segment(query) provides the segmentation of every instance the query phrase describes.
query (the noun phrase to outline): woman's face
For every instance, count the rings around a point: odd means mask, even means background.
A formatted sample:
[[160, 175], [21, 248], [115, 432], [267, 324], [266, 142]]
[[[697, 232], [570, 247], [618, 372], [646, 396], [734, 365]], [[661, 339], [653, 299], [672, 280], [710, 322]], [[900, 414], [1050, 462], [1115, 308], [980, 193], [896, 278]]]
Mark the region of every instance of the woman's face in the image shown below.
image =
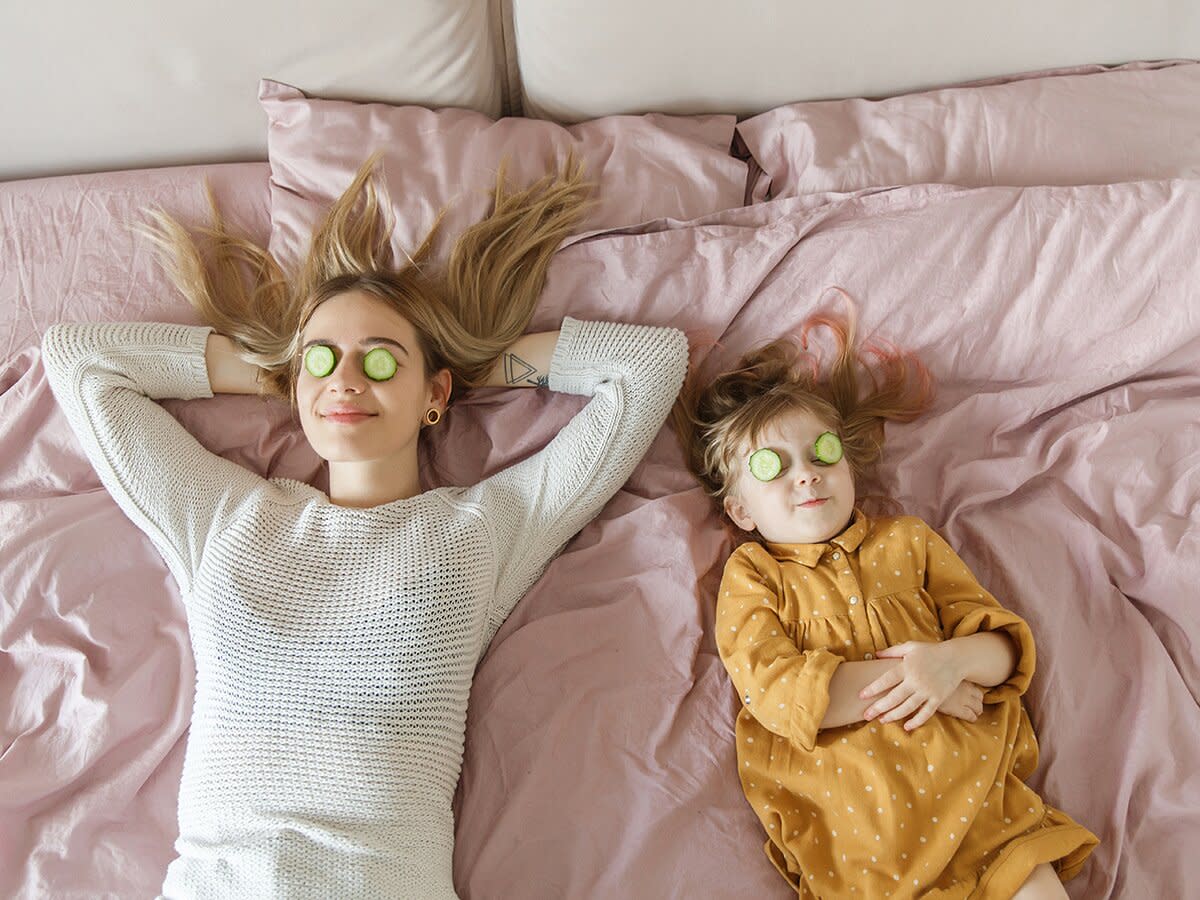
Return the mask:
[[[328, 462], [358, 462], [393, 457], [414, 446], [426, 411], [432, 407], [444, 412], [451, 385], [450, 372], [443, 370], [427, 380], [415, 330], [407, 320], [381, 300], [357, 289], [333, 296], [318, 307], [304, 329], [295, 396], [303, 429], [314, 450]], [[396, 371], [388, 380], [375, 381], [364, 372], [363, 357], [377, 347], [385, 348], [396, 360]], [[303, 361], [312, 344], [326, 345], [334, 354], [333, 370], [320, 378], [311, 373]], [[358, 411], [363, 414], [339, 419], [331, 415], [339, 411]]]
[[[833, 429], [807, 410], [794, 410], [782, 416], [763, 430], [757, 445], [739, 447], [732, 490], [724, 502], [726, 512], [740, 528], [748, 532], [757, 529], [765, 540], [777, 543], [823, 543], [841, 532], [852, 517], [856, 491], [846, 456], [832, 464], [821, 463], [814, 455], [814, 445], [820, 434]], [[749, 470], [749, 457], [758, 449], [774, 449], [783, 465], [779, 475], [770, 481], [760, 481]], [[815, 498], [823, 501], [804, 505]]]

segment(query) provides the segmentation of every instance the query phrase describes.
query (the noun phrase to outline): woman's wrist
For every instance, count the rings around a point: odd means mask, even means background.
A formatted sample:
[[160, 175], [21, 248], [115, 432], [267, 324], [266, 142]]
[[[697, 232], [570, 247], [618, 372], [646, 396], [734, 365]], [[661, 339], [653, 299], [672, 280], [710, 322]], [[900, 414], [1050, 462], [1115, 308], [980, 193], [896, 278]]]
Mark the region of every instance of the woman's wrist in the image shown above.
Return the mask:
[[208, 335], [206, 347], [206, 364], [212, 393], [245, 394], [260, 394], [259, 377], [262, 371], [260, 367], [244, 361], [238, 354], [236, 346], [229, 337], [213, 332]]
[[503, 351], [484, 386], [493, 387], [538, 387], [547, 386], [551, 359], [558, 341], [559, 331], [525, 334]]

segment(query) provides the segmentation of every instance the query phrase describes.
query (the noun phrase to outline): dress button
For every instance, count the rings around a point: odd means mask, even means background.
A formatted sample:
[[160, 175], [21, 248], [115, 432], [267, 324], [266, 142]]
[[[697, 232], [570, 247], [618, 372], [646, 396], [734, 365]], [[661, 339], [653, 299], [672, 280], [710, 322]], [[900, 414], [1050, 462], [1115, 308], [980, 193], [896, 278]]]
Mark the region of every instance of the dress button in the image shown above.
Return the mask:
[[835, 551], [832, 555], [832, 559], [836, 561], [840, 559], [840, 553], [836, 552]]
[[869, 652], [865, 654], [865, 659], [873, 659], [873, 654]]
[[858, 601], [858, 597], [853, 595], [849, 597], [849, 603], [852, 604], [856, 604]]

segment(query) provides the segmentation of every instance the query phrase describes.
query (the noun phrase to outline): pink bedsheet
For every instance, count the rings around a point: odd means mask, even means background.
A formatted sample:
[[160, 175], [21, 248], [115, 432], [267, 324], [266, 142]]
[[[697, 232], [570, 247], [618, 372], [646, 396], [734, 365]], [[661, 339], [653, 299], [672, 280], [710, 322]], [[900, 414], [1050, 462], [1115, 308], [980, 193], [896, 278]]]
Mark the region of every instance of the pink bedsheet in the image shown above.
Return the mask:
[[[830, 286], [839, 284], [860, 302], [862, 327], [918, 352], [940, 381], [938, 405], [922, 421], [889, 429], [884, 477], [905, 509], [937, 526], [1002, 602], [1028, 619], [1039, 645], [1039, 667], [1026, 701], [1043, 749], [1032, 785], [1102, 840], [1068, 893], [1077, 898], [1173, 897], [1200, 877], [1194, 842], [1200, 830], [1200, 621], [1194, 596], [1200, 577], [1200, 430], [1199, 181], [1171, 180], [1079, 187], [961, 189], [931, 185], [773, 201], [687, 223], [664, 221], [575, 240], [556, 257], [534, 329], [554, 328], [562, 315], [673, 324], [722, 344], [696, 359], [709, 372], [752, 344], [790, 330], [817, 308], [841, 308]], [[176, 796], [194, 675], [178, 591], [154, 550], [105, 494], [55, 404], [38, 359], [38, 337], [52, 321], [94, 319], [195, 321], [120, 226], [151, 200], [188, 217], [203, 210], [198, 169], [0, 185], [4, 229], [0, 279], [0, 897], [153, 896], [172, 853]], [[456, 885], [464, 898], [789, 896], [761, 851], [762, 835], [736, 781], [732, 734], [736, 702], [711, 638], [713, 595], [731, 543], [665, 430], [627, 485], [551, 566], [498, 633], [474, 681], [457, 809]], [[581, 406], [581, 399], [531, 391], [478, 391], [453, 410], [431, 449], [439, 484], [473, 481], [541, 447]], [[283, 407], [242, 396], [164, 404], [211, 449], [260, 472], [324, 483], [320, 465]], [[208, 168], [230, 216], [261, 237], [267, 232], [265, 165]]]
[[739, 123], [736, 131], [753, 170], [746, 195], [753, 200], [778, 199], [816, 193], [924, 183], [948, 183], [968, 187], [1000, 185], [1070, 185], [1200, 176], [1200, 64], [1193, 60], [1137, 61], [1114, 67], [1084, 65], [1009, 75], [877, 100], [853, 99], [800, 102], [778, 107]]

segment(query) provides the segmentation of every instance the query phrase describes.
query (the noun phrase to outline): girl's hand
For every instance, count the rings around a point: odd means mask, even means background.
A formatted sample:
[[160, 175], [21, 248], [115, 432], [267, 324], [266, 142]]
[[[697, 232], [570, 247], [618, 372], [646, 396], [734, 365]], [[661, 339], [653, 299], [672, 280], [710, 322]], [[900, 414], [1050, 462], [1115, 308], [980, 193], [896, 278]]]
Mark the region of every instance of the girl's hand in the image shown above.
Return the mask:
[[937, 711], [971, 722], [976, 721], [981, 713], [985, 689], [979, 685], [969, 681], [963, 681], [955, 691], [939, 706]]
[[905, 729], [911, 731], [925, 723], [955, 691], [964, 679], [965, 674], [960, 656], [949, 642], [908, 641], [878, 652], [877, 658], [900, 658], [901, 662], [862, 691], [860, 699], [879, 698], [863, 713], [867, 722], [876, 717], [885, 722], [901, 719], [915, 713], [905, 724]]

